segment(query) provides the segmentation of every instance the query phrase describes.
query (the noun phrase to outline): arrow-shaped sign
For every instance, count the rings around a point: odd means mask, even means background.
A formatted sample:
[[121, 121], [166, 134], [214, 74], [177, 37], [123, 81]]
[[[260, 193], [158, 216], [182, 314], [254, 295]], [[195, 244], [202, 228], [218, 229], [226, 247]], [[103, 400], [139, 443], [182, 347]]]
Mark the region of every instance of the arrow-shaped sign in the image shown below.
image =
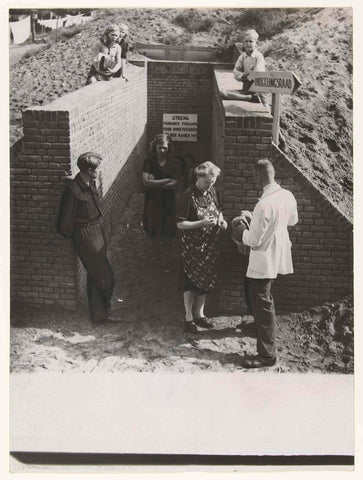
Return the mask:
[[301, 86], [301, 83], [293, 72], [285, 71], [268, 71], [264, 72], [250, 72], [249, 76], [251, 79], [251, 84], [249, 87], [249, 92], [264, 93], [269, 93], [292, 94]]

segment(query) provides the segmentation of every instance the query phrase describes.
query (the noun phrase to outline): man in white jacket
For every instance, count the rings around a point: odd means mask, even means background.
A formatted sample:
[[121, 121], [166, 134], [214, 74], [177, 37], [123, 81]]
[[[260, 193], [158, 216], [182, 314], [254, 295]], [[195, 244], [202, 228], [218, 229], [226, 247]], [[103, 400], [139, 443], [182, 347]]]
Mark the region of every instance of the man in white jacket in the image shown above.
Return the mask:
[[298, 221], [297, 204], [295, 198], [292, 193], [280, 187], [275, 181], [275, 171], [271, 162], [265, 158], [258, 161], [255, 167], [256, 179], [263, 188], [263, 193], [254, 209], [250, 226], [245, 228], [242, 235], [242, 243], [250, 247], [249, 262], [246, 277], [246, 302], [254, 317], [257, 339], [257, 356], [244, 359], [242, 365], [246, 368], [257, 368], [275, 365], [277, 356], [276, 347], [276, 321], [274, 303], [271, 291], [272, 281], [280, 274], [288, 274], [293, 273], [291, 250], [291, 243], [288, 232], [287, 227], [295, 225]]

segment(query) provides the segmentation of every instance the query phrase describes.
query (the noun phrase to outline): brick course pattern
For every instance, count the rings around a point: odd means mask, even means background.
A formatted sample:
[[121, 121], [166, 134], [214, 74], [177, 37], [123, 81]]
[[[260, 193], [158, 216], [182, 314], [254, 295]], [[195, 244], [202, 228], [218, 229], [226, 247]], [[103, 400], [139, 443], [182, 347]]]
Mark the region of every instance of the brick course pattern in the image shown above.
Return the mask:
[[11, 293], [17, 300], [37, 304], [56, 304], [74, 309], [84, 289], [85, 272], [75, 254], [70, 240], [63, 239], [56, 231], [56, 222], [61, 194], [68, 182], [77, 172], [76, 163], [78, 156], [85, 151], [94, 151], [101, 154], [103, 158], [100, 186], [102, 195], [103, 223], [108, 238], [112, 233], [122, 214], [123, 208], [131, 193], [140, 188], [141, 164], [146, 152], [146, 127], [147, 115], [146, 92], [146, 68], [141, 68], [133, 74], [128, 83], [118, 80], [93, 84], [63, 97], [46, 106], [30, 108], [23, 113], [24, 135], [21, 148], [14, 149], [11, 161]]
[[150, 142], [155, 135], [163, 132], [163, 113], [188, 114], [198, 114], [198, 123], [197, 142], [175, 142], [176, 152], [181, 153], [185, 148], [189, 148], [199, 162], [210, 160], [212, 105], [213, 83], [213, 65], [205, 63], [169, 62], [148, 62], [148, 138]]
[[[131, 193], [141, 188], [141, 169], [151, 138], [162, 131], [162, 113], [198, 113], [198, 143], [176, 142], [177, 151], [189, 146], [199, 162], [210, 159], [222, 168], [219, 188], [223, 194], [224, 214], [229, 221], [243, 209], [253, 210], [261, 193], [255, 182], [253, 170], [256, 159], [267, 157], [275, 163], [278, 183], [294, 193], [297, 200], [300, 220], [297, 226], [291, 229], [295, 274], [284, 277], [279, 276], [274, 286], [277, 310], [296, 311], [330, 300], [334, 300], [352, 292], [352, 224], [310, 181], [298, 167], [272, 143], [272, 119], [270, 115], [243, 110], [241, 101], [234, 109], [221, 99], [212, 64], [173, 62], [149, 62], [146, 69], [141, 66], [134, 71], [128, 84], [119, 79], [90, 85], [57, 100], [46, 106], [30, 108], [23, 115], [24, 138], [11, 149], [11, 294], [19, 301], [35, 304], [48, 304], [74, 308], [84, 292], [84, 271], [76, 257], [71, 242], [62, 238], [56, 231], [56, 220], [62, 191], [76, 171], [76, 161], [80, 153], [90, 150], [100, 153], [104, 159], [101, 178], [103, 221], [107, 235], [111, 236], [119, 221], [124, 207]], [[223, 268], [221, 274], [221, 287], [213, 299], [220, 312], [240, 313], [246, 311], [243, 284], [248, 258], [239, 254], [226, 231], [223, 237]]]
[[[251, 114], [247, 117], [225, 116], [224, 157], [224, 192], [223, 199], [225, 216], [230, 220], [243, 209], [252, 211], [261, 193], [254, 179], [254, 163], [261, 158], [269, 158], [275, 165], [277, 182], [294, 194], [298, 203], [299, 223], [290, 229], [290, 236], [293, 246], [294, 275], [278, 276], [273, 288], [276, 307], [278, 311], [299, 311], [324, 302], [335, 300], [352, 293], [352, 223], [322, 193], [287, 156], [280, 151], [272, 142], [272, 119]], [[224, 252], [223, 259], [222, 286], [218, 294], [220, 310], [235, 313], [247, 312], [244, 297], [244, 277], [247, 269], [248, 257], [239, 254], [230, 238], [226, 234], [223, 245]]]

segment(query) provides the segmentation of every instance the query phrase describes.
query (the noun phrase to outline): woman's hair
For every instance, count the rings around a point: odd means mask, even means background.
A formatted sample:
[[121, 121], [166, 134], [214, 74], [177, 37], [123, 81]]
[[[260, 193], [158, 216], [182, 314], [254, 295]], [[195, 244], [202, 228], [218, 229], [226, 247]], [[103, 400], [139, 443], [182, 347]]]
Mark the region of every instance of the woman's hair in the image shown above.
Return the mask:
[[91, 169], [95, 169], [98, 168], [102, 161], [102, 157], [99, 155], [95, 153], [91, 152], [87, 152], [82, 154], [78, 157], [77, 164], [78, 167], [81, 172], [84, 172], [91, 168]]
[[156, 146], [159, 144], [167, 144], [168, 150], [171, 154], [173, 152], [174, 148], [173, 143], [170, 136], [166, 134], [159, 134], [154, 136], [154, 138], [150, 144], [149, 150], [150, 154], [155, 155], [156, 155]]
[[114, 31], [118, 33], [119, 35], [119, 29], [118, 25], [114, 24], [108, 25], [104, 32], [100, 39], [105, 45], [108, 45], [109, 43], [109, 36], [108, 38], [109, 33]]
[[199, 165], [194, 169], [194, 171], [197, 176], [197, 177], [202, 176], [213, 174], [216, 176], [219, 176], [221, 172], [221, 169], [211, 162], [210, 161], [206, 161]]
[[123, 23], [124, 24], [120, 24], [119, 27], [120, 32], [122, 28], [125, 32], [126, 37], [129, 33], [129, 29], [128, 25], [127, 25]]

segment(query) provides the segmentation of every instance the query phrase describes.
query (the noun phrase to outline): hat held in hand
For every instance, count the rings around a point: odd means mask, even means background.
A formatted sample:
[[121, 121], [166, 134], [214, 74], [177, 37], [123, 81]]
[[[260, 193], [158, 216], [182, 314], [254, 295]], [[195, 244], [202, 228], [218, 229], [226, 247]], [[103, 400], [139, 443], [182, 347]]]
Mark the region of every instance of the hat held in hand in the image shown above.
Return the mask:
[[238, 252], [244, 255], [248, 255], [249, 251], [249, 247], [243, 244], [242, 239], [243, 233], [245, 229], [249, 229], [249, 227], [252, 217], [252, 213], [246, 210], [242, 210], [239, 216], [235, 217], [232, 221], [231, 226], [232, 224], [232, 238], [233, 242], [237, 245]]

